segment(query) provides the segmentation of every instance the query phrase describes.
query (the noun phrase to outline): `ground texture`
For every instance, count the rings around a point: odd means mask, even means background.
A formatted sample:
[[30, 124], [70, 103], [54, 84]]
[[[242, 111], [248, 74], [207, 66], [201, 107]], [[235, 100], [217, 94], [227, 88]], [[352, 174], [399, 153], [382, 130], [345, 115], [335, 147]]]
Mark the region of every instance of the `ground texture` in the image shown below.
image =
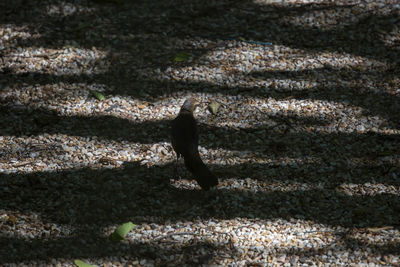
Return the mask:
[[[298, 266], [327, 265], [400, 266], [400, 5], [397, 0], [357, 1], [178, 0], [6, 1], [0, 3], [0, 265], [34, 265], [69, 266], [77, 259], [99, 266]], [[174, 156], [169, 140], [169, 123], [187, 97], [196, 97], [201, 103], [195, 113], [200, 129], [199, 151], [204, 161], [219, 178], [219, 188], [204, 193], [179, 163], [180, 180], [175, 171]], [[117, 226], [129, 221], [137, 225], [122, 242], [112, 241], [110, 236]]]

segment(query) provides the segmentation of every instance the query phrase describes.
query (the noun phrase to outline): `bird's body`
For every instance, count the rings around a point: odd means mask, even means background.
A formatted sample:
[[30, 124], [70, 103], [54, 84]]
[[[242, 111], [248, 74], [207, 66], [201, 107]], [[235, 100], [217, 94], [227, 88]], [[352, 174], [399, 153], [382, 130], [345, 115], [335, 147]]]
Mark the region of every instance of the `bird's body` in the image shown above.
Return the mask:
[[219, 183], [217, 179], [206, 166], [201, 159], [198, 150], [198, 130], [196, 121], [193, 115], [193, 112], [197, 105], [197, 102], [193, 99], [188, 99], [182, 106], [178, 115], [172, 122], [171, 133], [171, 141], [178, 158], [183, 157], [186, 168], [191, 172], [197, 182], [198, 182], [202, 189], [207, 190], [211, 187], [215, 186]]

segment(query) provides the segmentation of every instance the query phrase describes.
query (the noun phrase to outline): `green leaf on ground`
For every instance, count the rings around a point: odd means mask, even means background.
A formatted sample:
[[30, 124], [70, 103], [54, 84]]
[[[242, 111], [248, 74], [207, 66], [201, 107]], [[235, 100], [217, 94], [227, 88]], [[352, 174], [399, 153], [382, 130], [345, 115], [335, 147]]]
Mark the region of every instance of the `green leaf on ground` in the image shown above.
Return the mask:
[[221, 104], [216, 101], [212, 101], [209, 105], [209, 108], [212, 114], [216, 115], [218, 111], [219, 107], [220, 109]]
[[116, 228], [112, 235], [112, 240], [117, 241], [124, 240], [129, 231], [130, 231], [136, 227], [138, 225], [136, 225], [131, 222], [128, 222], [121, 225]]
[[101, 101], [105, 100], [105, 96], [101, 93], [97, 91], [93, 90], [90, 90], [91, 94], [97, 98], [97, 99]]
[[183, 53], [179, 53], [175, 55], [174, 60], [176, 62], [182, 62], [186, 61], [189, 57], [189, 54], [186, 52], [181, 52]]
[[79, 267], [98, 267], [94, 265], [92, 265], [87, 263], [82, 261], [83, 260], [74, 260], [74, 263]]

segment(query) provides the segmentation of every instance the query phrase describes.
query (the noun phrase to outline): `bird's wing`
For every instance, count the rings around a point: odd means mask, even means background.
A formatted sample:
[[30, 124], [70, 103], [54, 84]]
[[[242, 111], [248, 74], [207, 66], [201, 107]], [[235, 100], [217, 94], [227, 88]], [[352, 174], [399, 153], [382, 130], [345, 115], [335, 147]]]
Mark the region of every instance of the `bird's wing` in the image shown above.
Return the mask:
[[178, 154], [182, 154], [184, 156], [193, 153], [197, 152], [198, 142], [198, 131], [196, 123], [194, 117], [189, 114], [181, 113], [172, 121], [171, 140], [174, 149]]

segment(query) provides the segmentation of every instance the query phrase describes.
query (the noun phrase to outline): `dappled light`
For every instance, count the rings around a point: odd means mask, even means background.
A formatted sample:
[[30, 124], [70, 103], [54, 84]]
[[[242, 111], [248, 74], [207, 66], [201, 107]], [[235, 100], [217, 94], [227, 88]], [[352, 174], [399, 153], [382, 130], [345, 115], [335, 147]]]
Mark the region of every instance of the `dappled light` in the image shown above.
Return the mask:
[[[56, 0], [52, 1], [0, 1], [0, 246], [7, 252], [0, 255], [0, 265], [73, 265], [76, 259], [100, 266], [308, 266], [313, 264], [394, 266], [400, 263], [400, 49], [400, 5], [393, 0], [365, 1], [303, 1], [235, 0], [201, 1]], [[199, 131], [197, 160], [186, 169], [182, 161], [177, 161], [171, 142], [171, 123], [188, 97], [200, 103], [193, 112]], [[190, 167], [201, 166], [202, 176], [218, 177], [218, 185], [208, 191], [202, 190]], [[121, 242], [112, 239], [115, 228], [128, 222], [135, 225]]]

